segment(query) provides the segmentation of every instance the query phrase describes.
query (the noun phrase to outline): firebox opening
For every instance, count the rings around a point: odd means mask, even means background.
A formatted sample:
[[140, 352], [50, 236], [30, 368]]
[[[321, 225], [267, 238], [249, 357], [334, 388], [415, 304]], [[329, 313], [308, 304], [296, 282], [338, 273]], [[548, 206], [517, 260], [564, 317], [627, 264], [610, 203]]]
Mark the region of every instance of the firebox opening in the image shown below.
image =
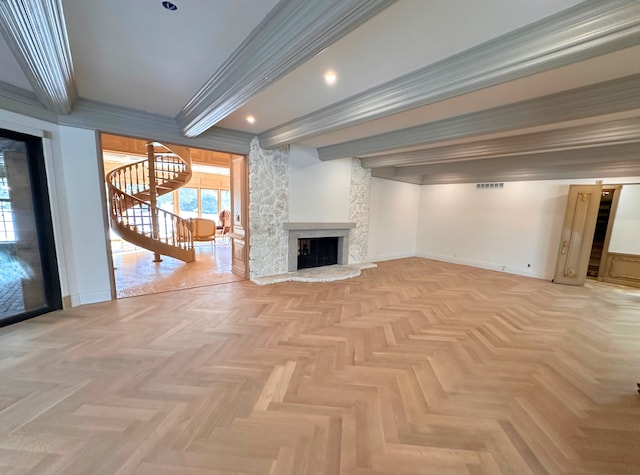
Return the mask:
[[338, 263], [338, 237], [324, 237], [322, 238], [310, 238], [298, 239], [298, 263], [297, 268], [300, 269], [333, 265]]

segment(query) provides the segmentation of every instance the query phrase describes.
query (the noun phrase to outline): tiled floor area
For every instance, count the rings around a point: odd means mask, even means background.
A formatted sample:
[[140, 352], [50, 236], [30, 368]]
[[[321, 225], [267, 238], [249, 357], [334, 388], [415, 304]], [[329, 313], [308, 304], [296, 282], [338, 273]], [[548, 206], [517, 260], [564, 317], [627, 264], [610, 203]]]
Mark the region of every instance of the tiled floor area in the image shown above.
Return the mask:
[[164, 256], [162, 262], [153, 262], [153, 254], [149, 251], [135, 247], [126, 243], [115, 243], [112, 248], [117, 298], [150, 294], [180, 289], [192, 288], [243, 280], [231, 272], [231, 247], [229, 242], [219, 238], [214, 247], [211, 243], [196, 243], [196, 261], [191, 263], [185, 263], [179, 260]]
[[0, 281], [0, 319], [12, 316], [24, 311], [24, 306], [21, 281], [19, 280], [12, 281]]

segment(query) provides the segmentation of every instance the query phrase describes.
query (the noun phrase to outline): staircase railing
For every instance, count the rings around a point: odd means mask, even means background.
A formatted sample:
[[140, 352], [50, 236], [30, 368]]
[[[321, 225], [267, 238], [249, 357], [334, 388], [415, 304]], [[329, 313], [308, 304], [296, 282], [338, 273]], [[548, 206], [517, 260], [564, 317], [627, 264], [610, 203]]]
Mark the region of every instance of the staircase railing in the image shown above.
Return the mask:
[[111, 228], [125, 240], [154, 252], [158, 260], [160, 255], [167, 255], [188, 262], [195, 260], [195, 253], [193, 243], [193, 231], [191, 221], [158, 207], [156, 203], [156, 198], [184, 186], [192, 176], [190, 153], [185, 147], [150, 144], [148, 159], [135, 162], [116, 168], [107, 174], [106, 178], [109, 195]]

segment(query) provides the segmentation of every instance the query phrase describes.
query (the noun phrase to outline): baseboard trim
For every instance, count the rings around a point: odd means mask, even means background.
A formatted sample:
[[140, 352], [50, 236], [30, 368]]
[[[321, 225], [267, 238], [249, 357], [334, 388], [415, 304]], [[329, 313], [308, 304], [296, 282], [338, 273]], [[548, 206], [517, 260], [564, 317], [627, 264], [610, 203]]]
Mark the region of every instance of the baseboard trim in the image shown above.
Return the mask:
[[401, 259], [413, 257], [417, 257], [415, 253], [388, 253], [390, 254], [385, 254], [369, 256], [368, 261], [371, 262], [379, 262], [391, 260]]
[[88, 292], [72, 295], [71, 296], [71, 306], [74, 307], [81, 305], [104, 302], [112, 300], [111, 290], [104, 290], [102, 291], [98, 291]]
[[457, 257], [426, 253], [416, 253], [416, 257], [418, 257], [456, 264], [496, 271], [545, 280], [551, 280], [554, 275], [543, 272], [536, 271], [528, 268], [521, 268], [507, 265], [503, 265], [481, 261]]

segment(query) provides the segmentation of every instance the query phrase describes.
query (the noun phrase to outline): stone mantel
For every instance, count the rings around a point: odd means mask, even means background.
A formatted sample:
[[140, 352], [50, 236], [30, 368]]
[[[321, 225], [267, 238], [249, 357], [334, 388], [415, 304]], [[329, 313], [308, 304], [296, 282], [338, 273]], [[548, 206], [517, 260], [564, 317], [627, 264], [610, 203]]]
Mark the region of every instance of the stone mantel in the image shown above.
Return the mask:
[[349, 236], [350, 230], [355, 228], [356, 223], [298, 222], [283, 222], [284, 229], [289, 233], [288, 248], [288, 272], [294, 272], [297, 270], [298, 248], [298, 239], [331, 237], [338, 237], [338, 264], [345, 265], [348, 263]]
[[308, 230], [339, 230], [352, 229], [356, 227], [356, 223], [338, 223], [316, 222], [284, 222], [283, 225], [285, 230], [301, 231]]

